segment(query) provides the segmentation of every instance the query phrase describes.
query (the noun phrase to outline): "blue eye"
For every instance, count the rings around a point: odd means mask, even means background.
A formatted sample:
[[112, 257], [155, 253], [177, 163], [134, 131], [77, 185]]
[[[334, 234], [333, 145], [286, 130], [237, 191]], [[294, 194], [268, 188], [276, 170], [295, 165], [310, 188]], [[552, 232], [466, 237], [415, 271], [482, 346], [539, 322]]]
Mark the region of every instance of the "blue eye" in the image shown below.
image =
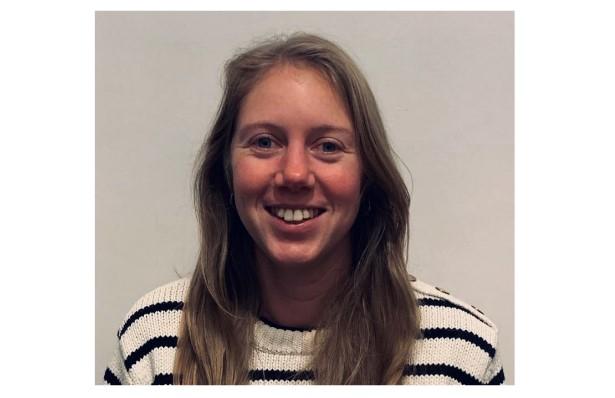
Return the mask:
[[273, 141], [268, 137], [259, 137], [255, 142], [257, 147], [259, 148], [268, 149], [272, 148], [273, 144]]
[[322, 151], [326, 153], [333, 153], [339, 150], [339, 146], [336, 144], [332, 142], [325, 142], [321, 144]]

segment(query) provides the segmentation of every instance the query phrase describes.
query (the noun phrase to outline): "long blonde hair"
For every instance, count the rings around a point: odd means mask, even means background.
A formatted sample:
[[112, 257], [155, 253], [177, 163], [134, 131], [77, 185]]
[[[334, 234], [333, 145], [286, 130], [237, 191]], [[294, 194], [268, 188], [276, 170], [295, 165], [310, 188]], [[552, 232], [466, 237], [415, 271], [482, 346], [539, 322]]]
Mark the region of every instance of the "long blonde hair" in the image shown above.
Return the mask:
[[253, 345], [253, 329], [258, 316], [260, 296], [253, 258], [253, 241], [241, 222], [232, 202], [232, 174], [230, 166], [230, 146], [242, 100], [258, 80], [272, 67], [284, 63], [307, 65], [323, 73], [345, 102], [357, 136], [357, 143], [364, 171], [363, 192], [359, 213], [351, 231], [353, 246], [351, 274], [324, 313], [315, 335], [315, 351], [310, 365], [317, 384], [399, 384], [419, 331], [419, 314], [406, 269], [410, 196], [395, 163], [374, 96], [363, 75], [349, 56], [333, 42], [311, 34], [296, 33], [289, 36], [274, 37], [236, 55], [226, 64], [224, 92], [213, 127], [199, 153], [194, 184], [194, 200], [200, 227], [200, 253], [184, 304], [173, 374], [175, 384], [247, 384]]

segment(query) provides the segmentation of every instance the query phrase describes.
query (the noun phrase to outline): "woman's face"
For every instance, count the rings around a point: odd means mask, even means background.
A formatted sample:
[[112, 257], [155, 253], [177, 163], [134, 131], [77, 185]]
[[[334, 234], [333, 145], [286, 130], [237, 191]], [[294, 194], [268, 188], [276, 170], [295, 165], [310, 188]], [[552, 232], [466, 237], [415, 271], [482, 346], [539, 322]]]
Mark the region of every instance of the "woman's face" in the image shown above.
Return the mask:
[[231, 148], [234, 198], [239, 216], [256, 244], [256, 249], [276, 265], [304, 265], [317, 264], [332, 260], [343, 261], [350, 256], [350, 232], [359, 208], [362, 170], [351, 121], [341, 100], [335, 90], [319, 72], [308, 67], [281, 65], [269, 70], [244, 99], [239, 113]]

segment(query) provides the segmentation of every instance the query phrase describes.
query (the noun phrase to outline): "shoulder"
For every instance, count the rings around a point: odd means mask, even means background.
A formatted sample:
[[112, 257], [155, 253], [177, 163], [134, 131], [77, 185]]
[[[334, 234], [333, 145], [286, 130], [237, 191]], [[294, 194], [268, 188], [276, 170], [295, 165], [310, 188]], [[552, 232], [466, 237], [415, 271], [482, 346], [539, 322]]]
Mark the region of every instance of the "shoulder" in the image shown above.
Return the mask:
[[184, 278], [166, 284], [150, 291], [136, 301], [126, 315], [122, 324], [118, 332], [118, 337], [122, 342], [129, 343], [133, 340], [161, 336], [175, 336], [184, 301], [184, 297], [190, 282], [189, 278]]
[[190, 282], [190, 278], [184, 278], [171, 282], [156, 288], [148, 292], [138, 299], [132, 306], [126, 315], [120, 333], [131, 326], [134, 322], [148, 314], [155, 314], [166, 311], [182, 310], [183, 306], [184, 298]]
[[497, 351], [498, 343], [498, 330], [493, 321], [477, 308], [454, 296], [444, 289], [429, 284], [420, 280], [416, 280], [411, 283], [419, 306], [421, 337], [418, 341], [412, 362], [415, 366], [415, 375], [438, 377], [442, 380], [450, 380], [463, 384], [483, 384], [491, 382], [501, 370]]
[[137, 300], [126, 315], [117, 333], [119, 343], [120, 355], [118, 367], [124, 370], [130, 380], [135, 384], [155, 384], [166, 383], [172, 372], [174, 357], [185, 296], [190, 282], [190, 278], [183, 278], [159, 287], [150, 291]]
[[488, 328], [497, 332], [497, 328], [494, 322], [487, 317], [480, 309], [454, 296], [445, 289], [431, 285], [421, 280], [416, 280], [412, 282], [412, 286], [417, 298], [419, 307], [421, 308], [421, 314], [430, 317], [441, 317], [443, 321], [450, 319], [466, 319], [478, 327], [482, 324]]

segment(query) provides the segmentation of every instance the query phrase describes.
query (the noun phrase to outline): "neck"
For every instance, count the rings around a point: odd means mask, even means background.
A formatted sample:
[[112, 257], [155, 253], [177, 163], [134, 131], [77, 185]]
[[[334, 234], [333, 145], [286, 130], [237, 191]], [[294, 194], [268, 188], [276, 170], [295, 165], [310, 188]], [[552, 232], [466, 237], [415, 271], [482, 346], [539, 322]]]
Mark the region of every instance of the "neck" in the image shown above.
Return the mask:
[[330, 302], [332, 294], [335, 290], [348, 275], [351, 263], [350, 249], [345, 256], [336, 255], [324, 260], [309, 264], [275, 264], [257, 248], [256, 253], [256, 261], [261, 294], [261, 306], [260, 315], [279, 325], [297, 328], [316, 328], [326, 307]]

